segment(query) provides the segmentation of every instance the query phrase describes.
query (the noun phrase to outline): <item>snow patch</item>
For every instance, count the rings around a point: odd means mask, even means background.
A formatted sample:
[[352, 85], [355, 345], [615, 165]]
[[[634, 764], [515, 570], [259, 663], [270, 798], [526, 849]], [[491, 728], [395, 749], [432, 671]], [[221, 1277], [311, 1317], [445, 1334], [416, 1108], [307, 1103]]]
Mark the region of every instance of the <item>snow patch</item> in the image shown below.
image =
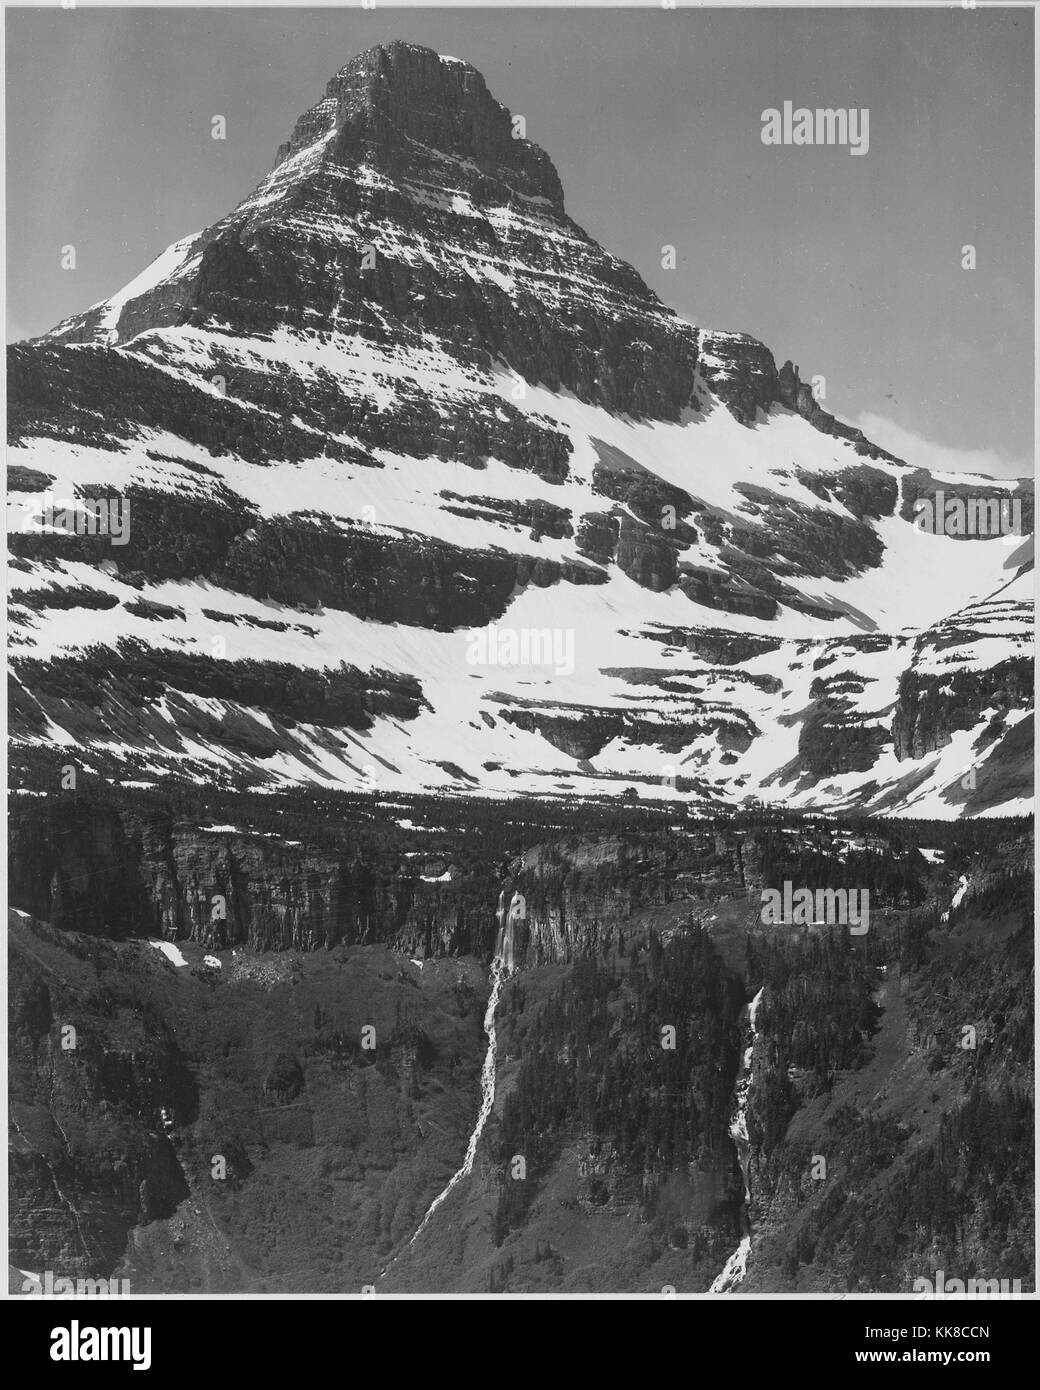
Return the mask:
[[161, 951], [174, 966], [179, 967], [187, 966], [188, 962], [181, 952], [174, 943], [162, 940], [149, 940], [148, 944]]

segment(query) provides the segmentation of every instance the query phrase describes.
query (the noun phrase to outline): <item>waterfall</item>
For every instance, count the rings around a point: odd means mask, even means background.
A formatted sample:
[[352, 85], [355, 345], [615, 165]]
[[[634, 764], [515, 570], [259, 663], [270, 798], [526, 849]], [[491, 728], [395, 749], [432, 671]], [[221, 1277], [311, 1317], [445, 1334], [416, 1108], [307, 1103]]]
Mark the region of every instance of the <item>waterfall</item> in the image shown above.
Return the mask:
[[[432, 1201], [406, 1248], [411, 1248], [423, 1232], [438, 1208], [442, 1205], [459, 1182], [471, 1173], [480, 1139], [493, 1106], [495, 1097], [497, 1052], [496, 1012], [502, 988], [515, 969], [514, 927], [526, 920], [526, 902], [522, 893], [514, 893], [507, 910], [504, 889], [500, 895], [496, 914], [498, 925], [495, 951], [489, 973], [490, 992], [482, 1026], [489, 1042], [481, 1071], [481, 1102], [462, 1163], [444, 1188]], [[389, 1264], [382, 1272], [381, 1278], [389, 1268]]]
[[483, 1025], [488, 1041], [481, 1077], [481, 1103], [462, 1164], [442, 1191], [434, 1198], [409, 1243], [409, 1248], [414, 1245], [436, 1211], [444, 1202], [458, 1183], [471, 1172], [480, 1138], [494, 1103], [495, 1095], [497, 1040], [495, 1022], [495, 1015], [501, 989], [511, 970], [497, 954], [492, 962], [490, 972], [490, 992]]
[[747, 1260], [750, 1253], [751, 1245], [750, 1235], [746, 1235], [741, 1238], [740, 1244], [727, 1261], [722, 1271], [709, 1288], [708, 1293], [727, 1293], [741, 1283], [746, 1273]]
[[747, 1044], [743, 1052], [736, 1081], [734, 1110], [729, 1127], [729, 1133], [736, 1146], [744, 1184], [744, 1201], [743, 1222], [745, 1229], [738, 1246], [709, 1288], [709, 1293], [723, 1293], [732, 1291], [745, 1277], [751, 1245], [750, 1200], [750, 1144], [747, 1127], [747, 1100], [751, 1084], [754, 1046], [757, 1035], [756, 1022], [757, 1013], [764, 991], [764, 986], [742, 1012], [741, 1019], [744, 1026]]
[[526, 921], [526, 899], [519, 891], [514, 893], [507, 909], [505, 903], [505, 889], [500, 895], [496, 915], [499, 926], [495, 951], [495, 959], [500, 960], [509, 971], [515, 970], [515, 953], [514, 930], [516, 926]]

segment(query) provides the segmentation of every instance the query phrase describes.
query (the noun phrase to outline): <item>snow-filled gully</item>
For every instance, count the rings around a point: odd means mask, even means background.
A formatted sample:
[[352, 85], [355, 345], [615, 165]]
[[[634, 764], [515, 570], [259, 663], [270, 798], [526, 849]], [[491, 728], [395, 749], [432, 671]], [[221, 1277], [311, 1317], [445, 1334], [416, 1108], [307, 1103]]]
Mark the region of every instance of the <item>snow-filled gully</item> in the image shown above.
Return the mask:
[[763, 986], [742, 1012], [746, 1042], [738, 1072], [735, 1089], [735, 1106], [728, 1132], [735, 1143], [744, 1183], [743, 1235], [738, 1246], [709, 1288], [708, 1293], [729, 1293], [744, 1280], [751, 1247], [750, 1198], [750, 1145], [747, 1126], [747, 1101], [751, 1083], [754, 1047], [757, 1036], [756, 1018], [764, 990]]

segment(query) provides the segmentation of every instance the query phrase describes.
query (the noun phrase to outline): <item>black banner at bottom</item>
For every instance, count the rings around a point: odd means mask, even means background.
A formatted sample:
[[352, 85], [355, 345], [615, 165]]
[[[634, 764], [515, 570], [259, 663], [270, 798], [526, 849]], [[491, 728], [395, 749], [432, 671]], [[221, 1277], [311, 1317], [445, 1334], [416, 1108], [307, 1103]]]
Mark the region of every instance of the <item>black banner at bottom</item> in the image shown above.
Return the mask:
[[[486, 1337], [513, 1347], [529, 1366], [541, 1353], [556, 1371], [568, 1353], [580, 1359], [583, 1376], [602, 1362], [613, 1375], [612, 1360], [625, 1345], [631, 1354], [646, 1334], [666, 1336], [670, 1355], [683, 1344], [694, 1376], [698, 1362], [732, 1358], [741, 1375], [797, 1369], [876, 1372], [900, 1366], [983, 1368], [1007, 1373], [1033, 1350], [1036, 1296], [927, 1299], [762, 1297], [690, 1298], [666, 1294], [653, 1296], [485, 1297], [113, 1298], [12, 1297], [3, 1305], [5, 1347], [29, 1375], [44, 1369], [73, 1377], [84, 1371], [178, 1374], [260, 1372], [266, 1379], [285, 1371], [297, 1373], [343, 1355], [386, 1356], [397, 1379], [413, 1359], [427, 1373], [435, 1362], [459, 1366], [480, 1352], [474, 1344]], [[532, 1332], [561, 1335], [539, 1348]], [[624, 1323], [617, 1322], [620, 1303], [627, 1304]]]

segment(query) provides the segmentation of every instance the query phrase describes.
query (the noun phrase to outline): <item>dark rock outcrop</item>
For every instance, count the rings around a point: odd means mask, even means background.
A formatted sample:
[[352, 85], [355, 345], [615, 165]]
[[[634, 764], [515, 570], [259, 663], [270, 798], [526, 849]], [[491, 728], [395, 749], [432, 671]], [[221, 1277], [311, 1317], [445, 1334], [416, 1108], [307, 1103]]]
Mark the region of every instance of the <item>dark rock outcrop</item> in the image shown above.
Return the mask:
[[1027, 708], [1033, 703], [1033, 664], [1031, 659], [1022, 657], [1009, 660], [983, 671], [952, 669], [947, 675], [923, 674], [911, 668], [900, 679], [898, 697], [892, 728], [895, 752], [899, 759], [919, 758], [946, 746], [954, 732], [975, 727], [985, 710], [992, 707], [999, 711]]

